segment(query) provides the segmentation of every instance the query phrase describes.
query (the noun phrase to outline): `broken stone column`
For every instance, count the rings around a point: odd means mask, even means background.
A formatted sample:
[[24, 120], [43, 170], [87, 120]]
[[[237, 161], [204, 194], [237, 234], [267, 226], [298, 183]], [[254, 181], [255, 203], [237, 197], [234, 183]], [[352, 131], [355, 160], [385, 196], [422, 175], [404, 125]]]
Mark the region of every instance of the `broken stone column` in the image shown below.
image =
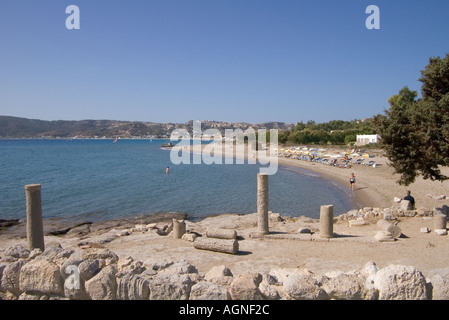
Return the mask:
[[402, 233], [401, 229], [398, 226], [391, 223], [386, 220], [382, 219], [377, 222], [377, 225], [381, 230], [389, 232], [393, 238], [395, 238], [399, 237]]
[[206, 231], [206, 236], [209, 238], [229, 239], [236, 239], [237, 235], [237, 233], [235, 230], [227, 229], [212, 228], [208, 228]]
[[269, 198], [268, 187], [268, 174], [262, 173], [257, 173], [257, 205], [258, 227], [258, 233], [264, 235], [269, 233], [268, 207], [269, 203], [268, 196]]
[[320, 237], [323, 238], [333, 238], [333, 205], [324, 205], [320, 207]]
[[211, 238], [199, 237], [193, 243], [194, 248], [199, 249], [208, 250], [212, 251], [225, 253], [236, 254], [239, 249], [239, 245], [236, 239], [232, 240], [222, 239]]
[[447, 220], [447, 216], [445, 214], [441, 213], [436, 213], [433, 218], [434, 224], [434, 229], [437, 230], [446, 229]]
[[30, 251], [37, 248], [43, 251], [45, 250], [44, 241], [43, 227], [42, 214], [41, 191], [41, 184], [31, 184], [25, 186], [26, 196], [27, 229], [27, 238], [28, 246]]
[[173, 225], [173, 234], [175, 238], [179, 239], [183, 238], [182, 237], [186, 232], [186, 224], [184, 220], [182, 220], [172, 219]]

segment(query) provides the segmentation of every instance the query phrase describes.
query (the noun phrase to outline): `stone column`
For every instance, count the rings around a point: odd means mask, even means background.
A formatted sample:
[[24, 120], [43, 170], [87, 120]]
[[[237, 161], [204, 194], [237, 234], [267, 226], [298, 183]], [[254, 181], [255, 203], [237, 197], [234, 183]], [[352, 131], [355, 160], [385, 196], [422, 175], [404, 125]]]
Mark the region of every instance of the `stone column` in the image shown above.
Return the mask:
[[257, 178], [257, 204], [258, 226], [258, 233], [263, 235], [264, 234], [269, 234], [268, 206], [269, 204], [268, 195], [269, 197], [268, 186], [268, 174], [258, 173]]
[[38, 184], [25, 185], [26, 197], [27, 225], [27, 238], [29, 250], [34, 250], [32, 249], [38, 248], [44, 251], [44, 241], [43, 226], [42, 215], [41, 192], [41, 186], [42, 185]]
[[333, 205], [324, 205], [320, 207], [320, 237], [323, 238], [333, 238]]
[[436, 213], [433, 218], [434, 222], [434, 229], [437, 230], [442, 229], [446, 229], [447, 217], [445, 214], [441, 213]]
[[182, 237], [186, 232], [186, 224], [184, 220], [178, 221], [180, 220], [174, 219], [173, 220], [173, 233], [175, 238], [182, 238]]

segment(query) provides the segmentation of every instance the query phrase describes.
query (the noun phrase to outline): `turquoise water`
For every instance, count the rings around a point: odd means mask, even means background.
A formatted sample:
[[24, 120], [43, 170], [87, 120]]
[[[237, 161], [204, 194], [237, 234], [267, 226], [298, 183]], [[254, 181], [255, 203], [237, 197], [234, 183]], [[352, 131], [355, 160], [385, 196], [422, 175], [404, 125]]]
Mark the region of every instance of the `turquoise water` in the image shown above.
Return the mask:
[[[26, 214], [24, 185], [37, 183], [42, 184], [42, 204], [44, 217], [87, 217], [94, 221], [159, 212], [186, 212], [189, 218], [196, 218], [223, 213], [252, 213], [257, 211], [256, 197], [258, 165], [243, 164], [225, 165], [187, 164], [173, 165], [170, 161], [170, 151], [161, 149], [164, 140], [119, 140], [116, 144], [111, 140], [0, 140], [0, 219], [24, 218]], [[288, 216], [306, 216], [318, 219], [320, 204], [334, 204], [334, 216], [343, 213], [355, 207], [345, 187], [310, 172], [290, 167], [279, 167], [278, 173], [269, 177], [270, 210]], [[170, 166], [170, 175], [165, 174], [166, 166]]]

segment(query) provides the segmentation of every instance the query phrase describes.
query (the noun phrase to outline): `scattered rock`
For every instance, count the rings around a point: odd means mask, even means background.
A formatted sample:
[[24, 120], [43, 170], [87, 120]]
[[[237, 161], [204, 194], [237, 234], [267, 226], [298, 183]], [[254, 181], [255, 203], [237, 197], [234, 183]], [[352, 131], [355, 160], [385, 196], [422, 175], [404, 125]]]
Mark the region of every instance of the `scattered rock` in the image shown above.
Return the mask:
[[301, 234], [311, 234], [312, 232], [310, 228], [304, 227], [300, 227], [297, 232]]
[[418, 216], [429, 216], [433, 215], [432, 209], [431, 211], [429, 208], [425, 207], [421, 207], [416, 210], [417, 217]]
[[183, 233], [182, 239], [186, 241], [194, 242], [196, 240], [197, 236], [195, 233], [185, 233], [184, 235]]
[[349, 220], [349, 226], [352, 227], [367, 225], [369, 223], [365, 220], [361, 219], [358, 219], [354, 220]]
[[447, 235], [447, 229], [434, 229], [434, 232], [439, 235]]
[[198, 272], [197, 268], [193, 265], [189, 263], [185, 260], [181, 260], [171, 264], [165, 268], [163, 268], [160, 272], [160, 274], [197, 274]]
[[149, 259], [148, 259], [144, 262], [144, 266], [148, 269], [154, 270], [157, 271], [164, 269], [174, 264], [174, 261], [165, 258], [161, 259], [157, 259], [151, 258]]
[[375, 236], [376, 237], [374, 238], [380, 242], [394, 242], [396, 239], [393, 237], [389, 231], [378, 231]]
[[7, 256], [14, 258], [21, 259], [25, 259], [29, 257], [30, 253], [31, 252], [27, 249], [19, 245], [15, 245], [17, 246], [11, 247], [9, 248], [4, 251], [4, 255]]
[[277, 222], [281, 222], [285, 221], [285, 219], [281, 217], [280, 213], [270, 213], [270, 221]]
[[20, 223], [20, 219], [0, 219], [0, 230], [2, 230], [4, 228], [8, 228], [12, 226], [16, 225]]

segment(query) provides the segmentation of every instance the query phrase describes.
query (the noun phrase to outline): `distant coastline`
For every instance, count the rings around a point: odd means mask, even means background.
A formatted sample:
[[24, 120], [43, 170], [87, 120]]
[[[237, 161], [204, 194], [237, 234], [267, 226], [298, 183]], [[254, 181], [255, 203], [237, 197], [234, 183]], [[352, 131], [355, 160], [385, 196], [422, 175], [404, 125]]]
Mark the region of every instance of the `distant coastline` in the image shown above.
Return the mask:
[[[170, 138], [171, 132], [176, 129], [185, 129], [191, 132], [193, 127], [193, 120], [183, 123], [163, 123], [136, 121], [106, 120], [79, 120], [75, 121], [67, 120], [57, 120], [51, 121], [0, 115], [0, 139], [8, 139], [12, 138], [27, 139], [117, 139], [146, 139], [150, 137], [154, 139], [166, 139]], [[257, 129], [262, 128], [271, 129], [288, 130], [292, 129], [294, 125], [281, 122], [269, 122], [257, 124], [242, 122], [231, 123], [224, 121], [206, 121], [201, 122], [203, 130], [214, 128], [224, 133], [224, 129], [233, 129], [238, 128], [245, 130], [250, 127]]]

